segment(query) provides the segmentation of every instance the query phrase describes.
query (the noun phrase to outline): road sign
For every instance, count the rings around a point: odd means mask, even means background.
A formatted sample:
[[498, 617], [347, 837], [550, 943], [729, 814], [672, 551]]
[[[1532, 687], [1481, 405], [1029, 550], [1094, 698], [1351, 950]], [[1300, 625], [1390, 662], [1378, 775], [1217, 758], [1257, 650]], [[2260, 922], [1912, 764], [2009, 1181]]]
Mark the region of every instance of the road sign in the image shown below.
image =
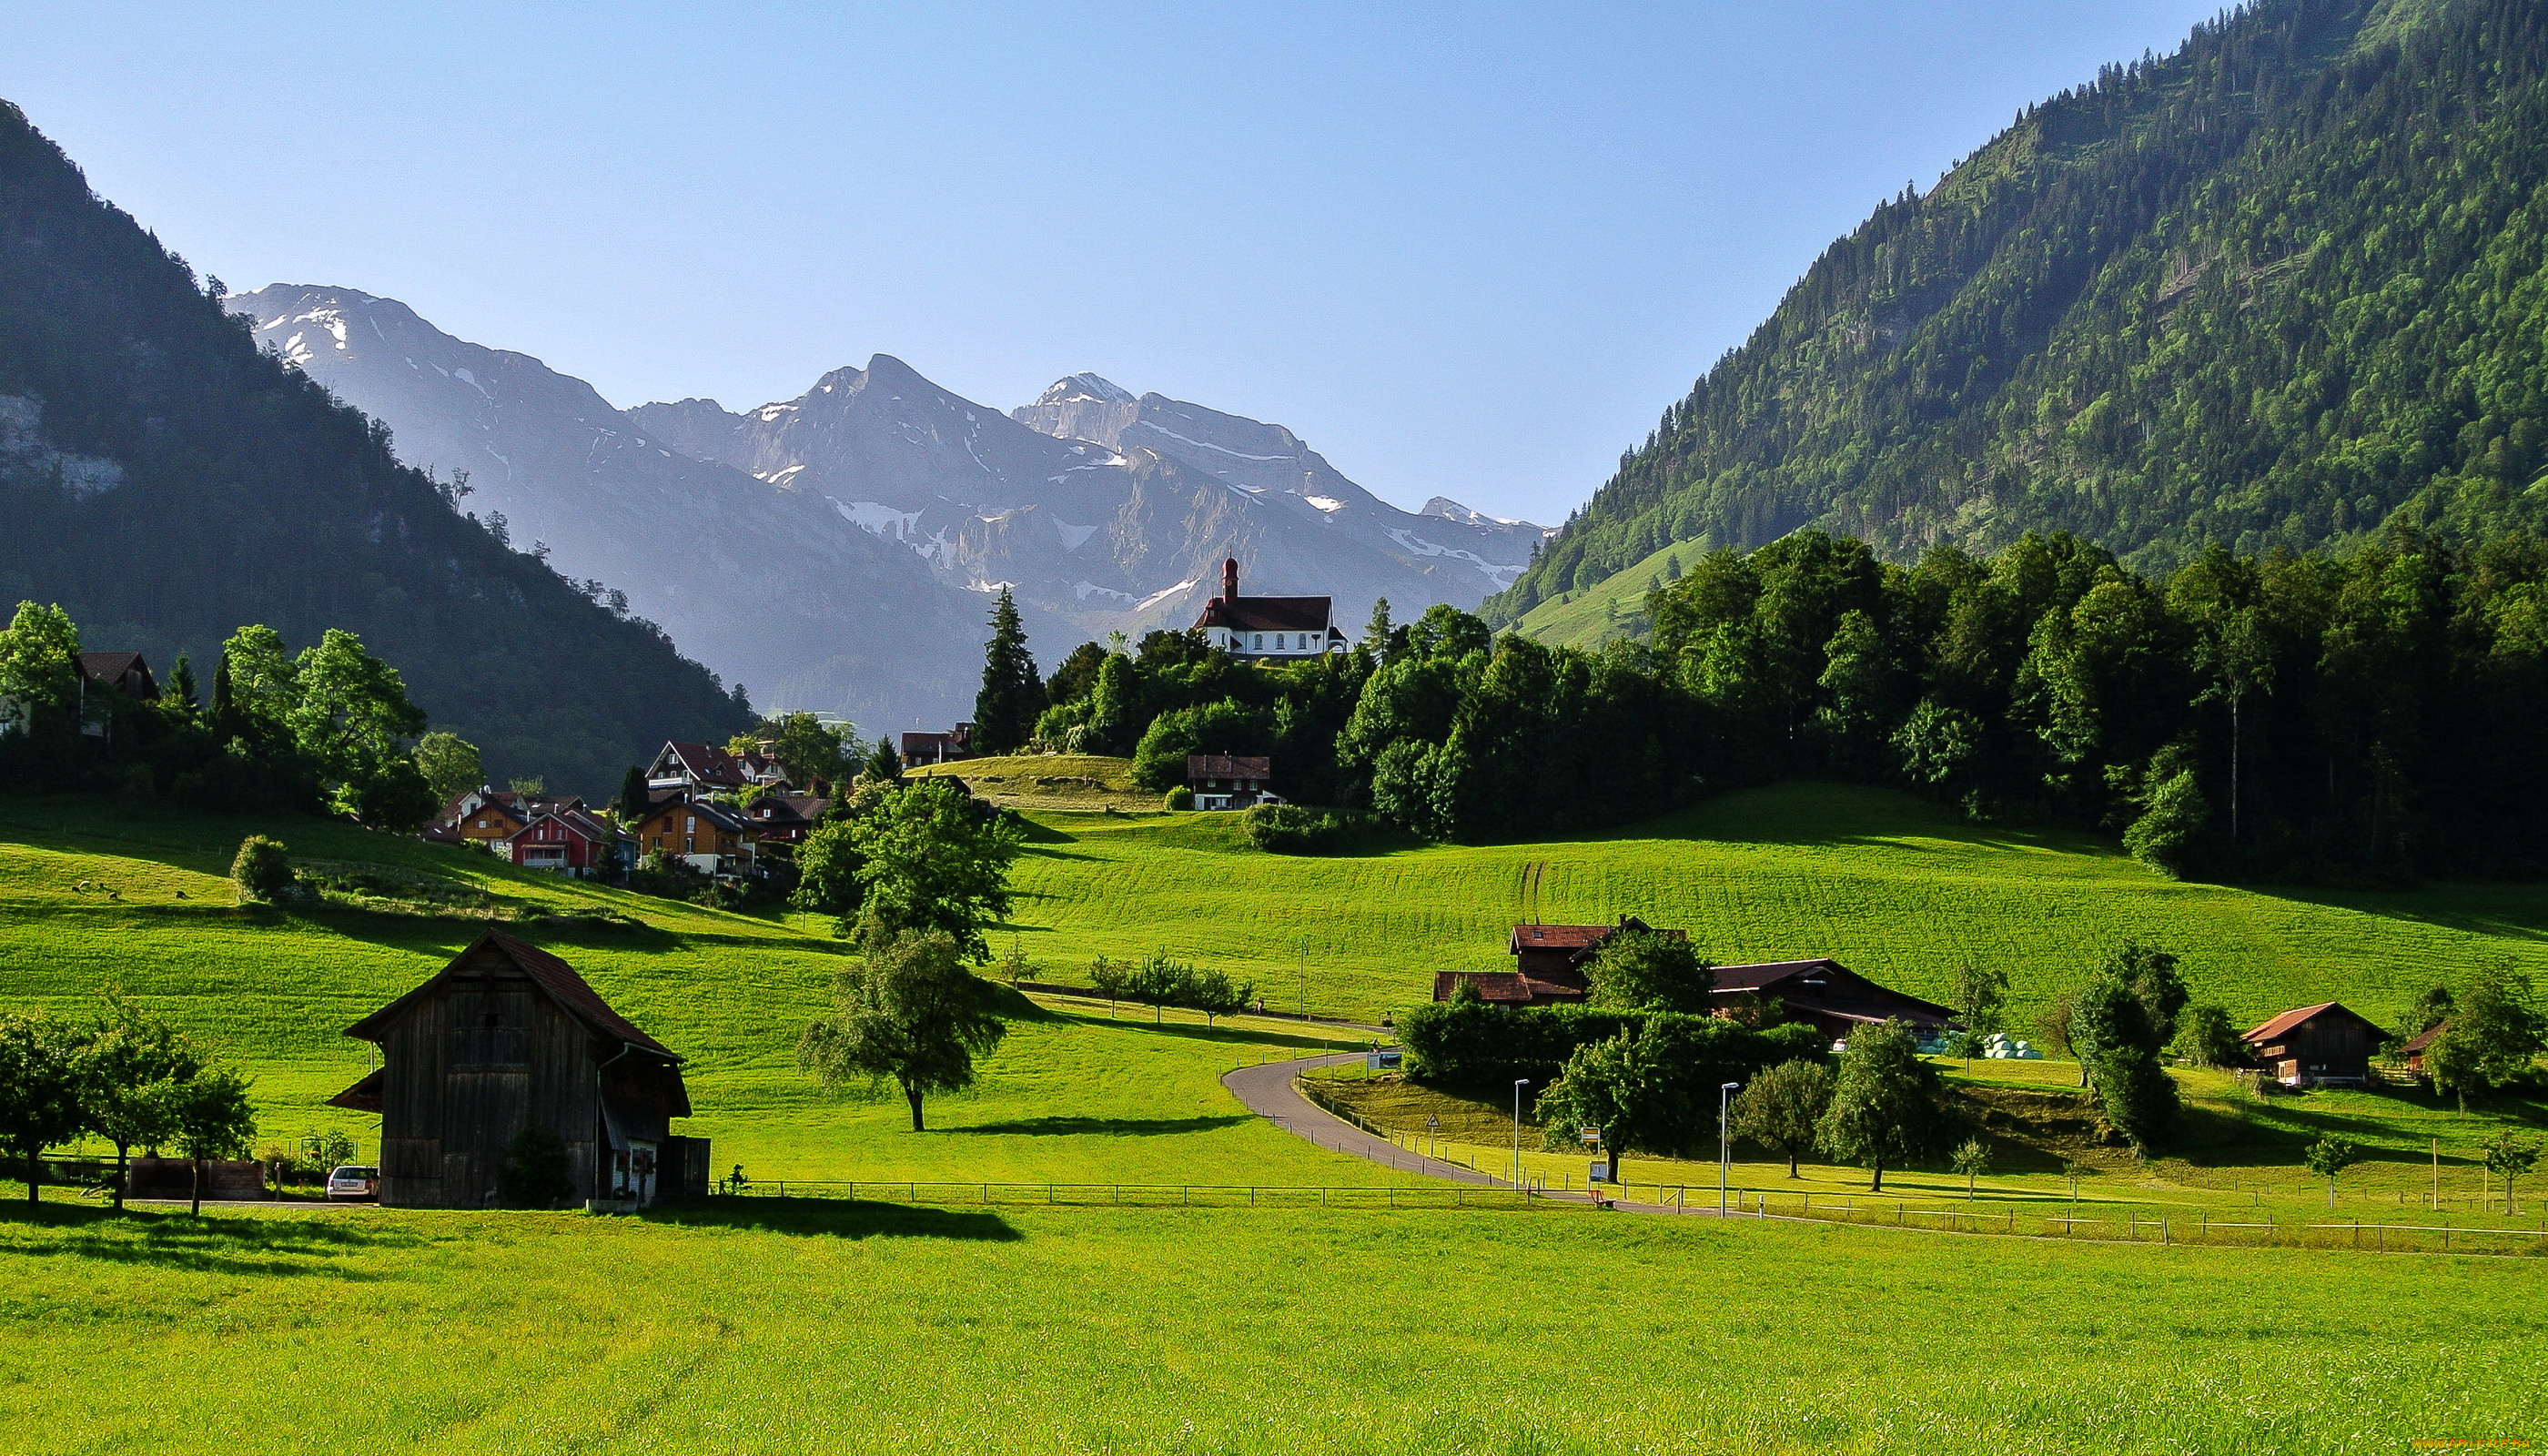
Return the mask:
[[1588, 1183], [1598, 1183], [1606, 1181], [1606, 1165], [1604, 1161], [1595, 1159], [1591, 1163], [1588, 1178]]
[[1585, 1145], [1594, 1146], [1599, 1144], [1601, 1137], [1600, 1130], [1594, 1127], [1585, 1127], [1580, 1129], [1581, 1139]]
[[1428, 1114], [1424, 1126], [1429, 1130], [1438, 1130], [1441, 1122], [1437, 1114]]

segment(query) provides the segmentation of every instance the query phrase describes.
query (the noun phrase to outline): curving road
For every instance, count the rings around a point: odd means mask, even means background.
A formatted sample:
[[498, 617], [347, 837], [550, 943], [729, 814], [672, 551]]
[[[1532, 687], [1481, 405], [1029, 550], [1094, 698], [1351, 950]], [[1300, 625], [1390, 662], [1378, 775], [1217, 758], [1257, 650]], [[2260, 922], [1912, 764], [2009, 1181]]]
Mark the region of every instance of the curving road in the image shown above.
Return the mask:
[[[1299, 1092], [1294, 1081], [1306, 1069], [1360, 1061], [1364, 1052], [1331, 1054], [1237, 1068], [1224, 1075], [1223, 1082], [1250, 1111], [1320, 1147], [1353, 1155], [1403, 1171], [1480, 1186], [1510, 1188], [1508, 1180], [1403, 1149], [1383, 1137], [1368, 1133], [1317, 1107]], [[1717, 1209], [1604, 1200], [1589, 1194], [1540, 1192], [1536, 1196], [1553, 1201], [1592, 1204], [1630, 1213], [1716, 1216]]]

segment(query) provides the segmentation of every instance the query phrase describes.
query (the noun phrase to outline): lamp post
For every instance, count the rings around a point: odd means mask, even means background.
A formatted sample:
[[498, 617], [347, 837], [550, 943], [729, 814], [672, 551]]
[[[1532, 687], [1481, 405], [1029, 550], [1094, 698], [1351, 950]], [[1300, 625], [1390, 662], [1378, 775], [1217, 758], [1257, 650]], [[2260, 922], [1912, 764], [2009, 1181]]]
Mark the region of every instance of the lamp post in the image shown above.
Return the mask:
[[1529, 1079], [1515, 1079], [1513, 1083], [1512, 1143], [1512, 1183], [1517, 1192], [1520, 1188], [1519, 1141], [1519, 1101], [1523, 1087], [1529, 1086]]
[[1720, 1218], [1727, 1216], [1728, 1180], [1730, 1166], [1730, 1129], [1727, 1116], [1728, 1095], [1741, 1086], [1739, 1082], [1729, 1082], [1720, 1085]]

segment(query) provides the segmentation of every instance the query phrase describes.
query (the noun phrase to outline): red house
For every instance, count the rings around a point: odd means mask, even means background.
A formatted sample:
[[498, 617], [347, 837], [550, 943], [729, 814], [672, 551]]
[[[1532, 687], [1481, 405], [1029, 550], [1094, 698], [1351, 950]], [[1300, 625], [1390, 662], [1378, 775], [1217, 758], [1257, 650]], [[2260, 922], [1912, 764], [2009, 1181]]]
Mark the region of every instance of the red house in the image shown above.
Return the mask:
[[585, 878], [609, 864], [616, 837], [615, 831], [579, 807], [542, 812], [504, 844], [512, 863], [523, 867], [543, 868]]

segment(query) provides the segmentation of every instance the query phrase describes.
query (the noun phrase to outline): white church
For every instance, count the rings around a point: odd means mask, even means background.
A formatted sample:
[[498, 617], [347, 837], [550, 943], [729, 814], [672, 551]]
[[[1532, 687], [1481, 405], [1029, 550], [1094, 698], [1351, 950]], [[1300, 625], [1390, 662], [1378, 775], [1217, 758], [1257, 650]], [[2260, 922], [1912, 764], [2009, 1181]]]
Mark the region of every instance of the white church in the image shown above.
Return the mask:
[[1234, 558], [1225, 559], [1222, 595], [1210, 599], [1196, 623], [1208, 644], [1240, 659], [1281, 660], [1307, 658], [1344, 649], [1347, 640], [1331, 621], [1332, 600], [1326, 596], [1240, 596], [1238, 592], [1238, 565]]

